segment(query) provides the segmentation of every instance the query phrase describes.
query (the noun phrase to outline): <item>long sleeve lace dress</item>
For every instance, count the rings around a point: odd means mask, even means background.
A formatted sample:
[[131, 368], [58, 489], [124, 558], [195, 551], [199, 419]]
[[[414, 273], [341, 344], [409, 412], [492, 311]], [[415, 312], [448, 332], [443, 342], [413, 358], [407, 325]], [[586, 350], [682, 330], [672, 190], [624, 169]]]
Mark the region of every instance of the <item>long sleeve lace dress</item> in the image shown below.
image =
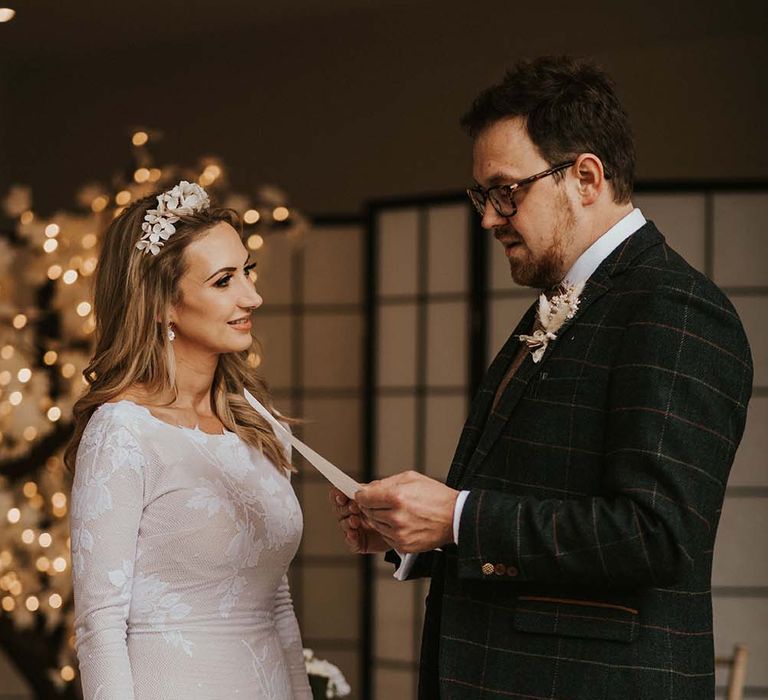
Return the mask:
[[285, 573], [297, 550], [303, 528], [302, 515], [289, 479], [258, 451], [229, 430], [217, 435], [166, 423], [139, 404], [124, 400], [101, 405], [91, 416], [79, 446], [72, 494], [71, 531], [75, 604], [76, 645], [85, 700], [202, 700], [246, 698], [256, 700], [311, 700], [300, 637]]

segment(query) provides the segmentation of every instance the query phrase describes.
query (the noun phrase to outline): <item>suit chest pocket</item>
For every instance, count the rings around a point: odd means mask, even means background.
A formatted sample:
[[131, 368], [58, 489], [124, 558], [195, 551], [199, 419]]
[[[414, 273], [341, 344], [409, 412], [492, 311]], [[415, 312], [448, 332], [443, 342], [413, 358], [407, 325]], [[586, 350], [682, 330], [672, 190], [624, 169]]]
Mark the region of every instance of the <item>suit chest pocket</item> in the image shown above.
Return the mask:
[[512, 623], [516, 631], [581, 638], [589, 638], [628, 643], [636, 640], [639, 630], [639, 612], [629, 607], [597, 601], [533, 596], [520, 596]]

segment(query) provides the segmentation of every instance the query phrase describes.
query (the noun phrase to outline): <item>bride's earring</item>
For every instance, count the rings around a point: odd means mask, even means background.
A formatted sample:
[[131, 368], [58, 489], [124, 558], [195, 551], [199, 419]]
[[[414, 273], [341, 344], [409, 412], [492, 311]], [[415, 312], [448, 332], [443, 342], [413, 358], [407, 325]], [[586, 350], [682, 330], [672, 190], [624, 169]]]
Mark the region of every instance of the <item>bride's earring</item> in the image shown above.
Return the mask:
[[169, 323], [167, 331], [168, 341], [173, 342], [176, 336], [176, 335], [173, 329], [173, 324]]

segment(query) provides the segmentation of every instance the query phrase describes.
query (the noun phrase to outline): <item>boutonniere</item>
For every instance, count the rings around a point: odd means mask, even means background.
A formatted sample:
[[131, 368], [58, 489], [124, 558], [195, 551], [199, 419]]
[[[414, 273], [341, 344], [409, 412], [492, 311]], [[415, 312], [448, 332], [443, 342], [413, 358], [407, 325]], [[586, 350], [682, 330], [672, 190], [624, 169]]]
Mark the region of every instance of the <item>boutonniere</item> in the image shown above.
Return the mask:
[[532, 358], [535, 363], [539, 362], [545, 352], [550, 341], [556, 340], [557, 333], [567, 320], [573, 318], [578, 309], [581, 293], [584, 287], [584, 281], [577, 284], [562, 284], [560, 293], [549, 298], [544, 293], [540, 294], [538, 309], [534, 329], [531, 335], [517, 335], [520, 341], [526, 343], [532, 354]]

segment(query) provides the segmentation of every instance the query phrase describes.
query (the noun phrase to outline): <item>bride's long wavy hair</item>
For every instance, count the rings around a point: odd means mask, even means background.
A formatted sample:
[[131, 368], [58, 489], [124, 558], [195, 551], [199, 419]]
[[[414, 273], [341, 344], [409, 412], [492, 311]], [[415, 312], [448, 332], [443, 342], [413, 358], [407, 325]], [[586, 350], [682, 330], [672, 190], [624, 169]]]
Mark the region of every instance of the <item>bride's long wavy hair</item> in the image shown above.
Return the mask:
[[[64, 460], [67, 467], [74, 473], [77, 452], [85, 427], [94, 411], [102, 404], [139, 385], [143, 393], [152, 396], [172, 396], [168, 406], [177, 399], [174, 352], [167, 335], [170, 307], [180, 302], [182, 296], [179, 283], [187, 268], [184, 256], [185, 249], [219, 222], [226, 222], [242, 234], [242, 225], [236, 212], [230, 209], [212, 208], [181, 218], [175, 225], [176, 233], [170, 237], [157, 255], [147, 254], [135, 248], [143, 233], [141, 227], [146, 211], [154, 206], [159, 192], [135, 202], [111, 222], [104, 236], [93, 284], [93, 306], [96, 323], [96, 345], [94, 355], [83, 373], [88, 388], [73, 406], [74, 433], [65, 450]], [[211, 388], [211, 401], [214, 413], [224, 426], [258, 449], [279, 468], [293, 470], [269, 423], [250, 407], [243, 395], [244, 386], [276, 416], [266, 384], [247, 362], [249, 350], [220, 354]], [[297, 422], [280, 415], [281, 421]]]

